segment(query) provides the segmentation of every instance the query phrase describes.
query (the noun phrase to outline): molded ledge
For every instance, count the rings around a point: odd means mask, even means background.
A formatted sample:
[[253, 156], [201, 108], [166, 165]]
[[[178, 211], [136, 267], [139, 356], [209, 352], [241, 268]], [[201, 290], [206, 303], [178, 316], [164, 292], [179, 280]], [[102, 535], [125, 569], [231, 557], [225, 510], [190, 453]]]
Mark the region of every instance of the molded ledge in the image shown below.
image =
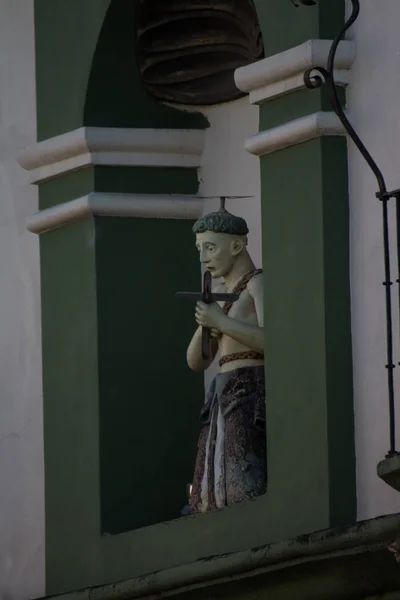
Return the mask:
[[71, 171], [92, 165], [114, 166], [170, 167], [199, 168], [204, 145], [204, 130], [102, 128], [98, 127], [83, 127], [67, 133], [38, 143], [25, 149], [19, 157], [19, 164], [29, 172], [30, 183], [39, 183]]
[[[296, 47], [236, 70], [235, 75], [236, 86], [242, 91], [250, 94], [250, 103], [255, 104], [260, 104], [304, 87], [303, 75], [306, 70], [318, 66], [326, 68], [329, 52], [332, 44], [330, 40], [316, 40], [308, 41]], [[355, 58], [355, 43], [350, 41], [341, 41], [337, 52], [335, 76], [338, 85], [346, 86], [350, 79], [350, 70]]]
[[[391, 515], [336, 530], [326, 530], [297, 538], [229, 554], [206, 557], [195, 562], [122, 582], [87, 589], [62, 595], [63, 600], [123, 600], [164, 598], [185, 593], [185, 598], [192, 591], [245, 579], [266, 576], [262, 583], [265, 594], [273, 588], [273, 597], [279, 600], [304, 597], [317, 600], [359, 598], [400, 588], [400, 568], [387, 550], [388, 544], [396, 538], [400, 527], [400, 515]], [[281, 587], [270, 578], [281, 571]], [[307, 592], [302, 593], [304, 585], [309, 586]], [[215, 596], [209, 592], [204, 597]]]
[[337, 116], [332, 112], [323, 112], [321, 111], [295, 120], [284, 124], [275, 128], [262, 132], [250, 138], [246, 141], [245, 146], [248, 152], [258, 156], [262, 156], [323, 136], [341, 136], [346, 134], [344, 127]]
[[203, 208], [203, 200], [193, 196], [147, 195], [92, 193], [92, 194], [43, 210], [31, 216], [26, 225], [29, 231], [39, 234], [58, 228], [70, 223], [96, 215], [100, 216], [146, 218], [181, 219], [189, 219], [196, 220], [201, 216]]

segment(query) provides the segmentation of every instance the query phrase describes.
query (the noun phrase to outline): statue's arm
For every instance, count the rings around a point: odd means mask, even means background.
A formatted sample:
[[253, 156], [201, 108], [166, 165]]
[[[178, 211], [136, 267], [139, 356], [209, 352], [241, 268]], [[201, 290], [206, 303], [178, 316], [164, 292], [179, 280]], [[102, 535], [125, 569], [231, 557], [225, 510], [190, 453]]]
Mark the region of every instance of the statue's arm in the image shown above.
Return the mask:
[[254, 302], [257, 317], [258, 325], [250, 325], [246, 323], [229, 317], [224, 315], [221, 319], [220, 329], [222, 333], [232, 338], [242, 344], [262, 353], [264, 349], [263, 311], [263, 280], [261, 274], [252, 279], [249, 283], [247, 289]]
[[[218, 341], [217, 337], [212, 337], [210, 347], [210, 357], [207, 361], [202, 358], [202, 327], [198, 327], [193, 336], [187, 350], [187, 362], [190, 369], [196, 372], [201, 372], [210, 367], [218, 351]], [[215, 293], [225, 291], [225, 286], [222, 284], [218, 284], [211, 290]]]

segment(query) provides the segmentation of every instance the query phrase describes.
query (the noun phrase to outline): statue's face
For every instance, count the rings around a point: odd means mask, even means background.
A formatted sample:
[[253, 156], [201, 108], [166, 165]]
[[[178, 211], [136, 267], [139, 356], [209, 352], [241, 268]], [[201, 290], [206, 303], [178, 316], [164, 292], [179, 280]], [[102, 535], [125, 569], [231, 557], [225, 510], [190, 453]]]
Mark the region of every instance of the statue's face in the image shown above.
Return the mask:
[[235, 243], [238, 239], [229, 234], [207, 231], [205, 232], [196, 234], [196, 246], [200, 254], [200, 261], [210, 272], [213, 278], [218, 278], [227, 276], [232, 269], [238, 253], [235, 249]]

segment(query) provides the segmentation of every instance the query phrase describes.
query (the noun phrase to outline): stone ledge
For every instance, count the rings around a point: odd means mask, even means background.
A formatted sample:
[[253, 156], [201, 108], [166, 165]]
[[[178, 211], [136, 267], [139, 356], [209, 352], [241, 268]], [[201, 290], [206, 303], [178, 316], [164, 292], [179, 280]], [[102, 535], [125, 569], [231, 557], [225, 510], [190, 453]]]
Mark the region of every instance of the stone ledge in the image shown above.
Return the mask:
[[252, 578], [251, 590], [257, 587], [267, 592], [276, 600], [299, 597], [303, 600], [332, 600], [340, 598], [358, 598], [400, 590], [400, 567], [387, 550], [387, 546], [397, 535], [400, 529], [400, 513], [359, 523], [349, 527], [318, 532], [277, 543], [228, 554], [206, 557], [192, 563], [138, 577], [130, 580], [60, 595], [63, 600], [124, 600], [164, 598], [185, 593], [185, 599], [190, 592], [207, 588], [207, 597], [211, 600], [221, 596], [213, 592], [214, 586], [230, 585], [235, 581], [235, 592], [222, 597], [248, 598], [245, 593], [246, 579]]
[[100, 193], [95, 193], [43, 210], [31, 216], [27, 222], [26, 226], [29, 231], [39, 234], [58, 228], [70, 223], [90, 217], [94, 215], [116, 217], [179, 219], [197, 219], [201, 216], [203, 207], [203, 199], [194, 196], [174, 195], [147, 195]]
[[[318, 66], [326, 67], [332, 41], [315, 39], [306, 42], [300, 45], [247, 66], [237, 69], [235, 73], [235, 84], [242, 91], [248, 93], [252, 104], [261, 104], [265, 102], [305, 87], [303, 77], [305, 70]], [[350, 81], [350, 70], [355, 58], [355, 43], [350, 41], [342, 41], [338, 48], [336, 62], [337, 68], [335, 72], [337, 85], [346, 86]]]
[[199, 168], [204, 145], [204, 130], [198, 130], [102, 128], [98, 127], [82, 127], [82, 128], [45, 140], [25, 149], [19, 156], [19, 164], [29, 172], [29, 182], [39, 183], [78, 169], [94, 165], [111, 166], [172, 167]]
[[327, 112], [321, 111], [316, 113], [291, 121], [274, 128], [262, 132], [248, 139], [245, 143], [246, 150], [250, 153], [260, 157], [322, 136], [344, 136], [346, 132], [338, 117], [332, 112]]

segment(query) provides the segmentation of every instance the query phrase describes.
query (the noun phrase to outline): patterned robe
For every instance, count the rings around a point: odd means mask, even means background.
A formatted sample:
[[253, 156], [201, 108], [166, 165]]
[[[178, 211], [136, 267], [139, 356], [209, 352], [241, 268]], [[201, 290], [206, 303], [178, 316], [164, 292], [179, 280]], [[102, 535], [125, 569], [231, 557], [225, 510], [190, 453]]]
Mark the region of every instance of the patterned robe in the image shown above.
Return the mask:
[[264, 366], [253, 366], [236, 369], [229, 372], [218, 374], [210, 386], [201, 414], [202, 428], [199, 440], [190, 505], [190, 513], [195, 513], [224, 507], [265, 493], [267, 481], [266, 464], [266, 416]]

